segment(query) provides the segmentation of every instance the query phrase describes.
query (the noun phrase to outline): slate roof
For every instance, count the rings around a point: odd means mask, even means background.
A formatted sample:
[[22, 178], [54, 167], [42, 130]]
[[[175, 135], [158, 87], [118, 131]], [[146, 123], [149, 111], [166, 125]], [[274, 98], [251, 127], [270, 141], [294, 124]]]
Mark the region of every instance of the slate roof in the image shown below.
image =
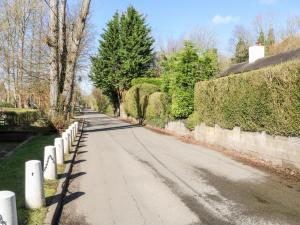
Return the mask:
[[259, 59], [253, 63], [250, 63], [246, 62], [237, 64], [232, 66], [220, 73], [220, 77], [226, 76], [230, 74], [236, 74], [258, 69], [265, 67], [282, 63], [288, 61], [298, 58], [300, 58], [300, 48], [298, 49], [286, 52], [271, 56], [266, 57]]

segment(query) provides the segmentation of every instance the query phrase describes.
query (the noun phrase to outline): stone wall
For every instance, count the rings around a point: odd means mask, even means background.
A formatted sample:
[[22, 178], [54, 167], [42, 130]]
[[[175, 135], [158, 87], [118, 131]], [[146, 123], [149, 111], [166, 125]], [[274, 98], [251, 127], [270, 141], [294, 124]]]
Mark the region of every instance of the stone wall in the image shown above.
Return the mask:
[[269, 135], [264, 132], [249, 132], [241, 131], [239, 127], [236, 127], [232, 130], [220, 128], [219, 126], [211, 127], [201, 124], [195, 128], [195, 130], [193, 133], [196, 140], [209, 144], [222, 147], [240, 152], [249, 154], [263, 160], [270, 161], [273, 165], [277, 165], [285, 167], [294, 168], [300, 169], [300, 138], [294, 137], [273, 136]]
[[[217, 125], [213, 127], [208, 126], [203, 123], [197, 126], [193, 132], [187, 129], [182, 121], [172, 121], [165, 125], [165, 130], [181, 136], [193, 136], [197, 141], [235, 151], [248, 154], [257, 158], [271, 162], [274, 165], [281, 166], [285, 168], [295, 168], [300, 170], [300, 138], [296, 137], [272, 136], [265, 133], [267, 132], [250, 132], [242, 131], [238, 126], [231, 130], [222, 128]], [[133, 122], [138, 122], [137, 120], [123, 115], [123, 118], [129, 119]]]
[[182, 121], [178, 120], [180, 121], [171, 121], [166, 124], [165, 129], [167, 131], [171, 131], [169, 132], [176, 133], [177, 135], [186, 136], [191, 134], [191, 133], [185, 126], [185, 125]]

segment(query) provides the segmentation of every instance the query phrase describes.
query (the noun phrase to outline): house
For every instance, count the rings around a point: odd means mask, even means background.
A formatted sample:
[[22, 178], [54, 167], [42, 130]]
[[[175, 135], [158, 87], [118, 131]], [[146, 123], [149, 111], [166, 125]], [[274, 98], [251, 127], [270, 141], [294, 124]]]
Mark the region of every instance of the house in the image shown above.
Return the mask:
[[245, 72], [258, 69], [269, 66], [278, 64], [298, 58], [300, 58], [300, 48], [298, 49], [286, 52], [271, 56], [265, 57], [264, 56], [264, 46], [256, 45], [249, 48], [249, 60], [250, 61], [237, 64], [230, 67], [221, 72], [219, 76], [221, 77], [226, 76], [230, 74], [236, 74]]

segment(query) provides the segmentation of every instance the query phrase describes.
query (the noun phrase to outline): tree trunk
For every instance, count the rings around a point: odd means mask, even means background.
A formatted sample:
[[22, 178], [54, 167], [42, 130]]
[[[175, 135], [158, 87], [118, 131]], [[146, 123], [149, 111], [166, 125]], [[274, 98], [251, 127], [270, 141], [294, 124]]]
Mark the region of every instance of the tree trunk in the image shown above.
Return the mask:
[[71, 35], [70, 36], [70, 45], [67, 58], [66, 70], [66, 74], [64, 86], [62, 95], [62, 99], [64, 107], [64, 117], [67, 118], [69, 113], [72, 99], [73, 95], [75, 79], [75, 70], [77, 61], [79, 54], [80, 48], [80, 44], [82, 40], [83, 35], [86, 23], [86, 21], [89, 11], [90, 4], [90, 0], [83, 0], [80, 12], [79, 19], [75, 25], [74, 24], [74, 29]]
[[50, 8], [51, 6], [50, 15], [50, 36], [48, 39], [48, 45], [50, 48], [50, 116], [52, 117], [56, 115], [58, 103], [58, 92], [59, 66], [58, 41], [58, 17], [57, 19], [58, 13], [58, 0], [50, 0]]
[[59, 37], [59, 43], [60, 63], [60, 68], [59, 87], [59, 91], [60, 95], [63, 91], [65, 78], [66, 71], [67, 57], [67, 46], [66, 27], [66, 4], [67, 0], [61, 0], [60, 5], [59, 18], [60, 18]]

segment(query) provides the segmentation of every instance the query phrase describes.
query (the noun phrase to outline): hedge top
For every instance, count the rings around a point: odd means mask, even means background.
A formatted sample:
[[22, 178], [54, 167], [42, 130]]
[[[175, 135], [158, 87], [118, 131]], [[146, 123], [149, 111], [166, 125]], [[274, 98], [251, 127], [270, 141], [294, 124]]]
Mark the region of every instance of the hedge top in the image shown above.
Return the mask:
[[271, 134], [278, 135], [276, 134], [291, 136], [300, 135], [300, 60], [295, 60], [274, 66], [248, 72], [241, 74], [235, 74], [224, 77], [196, 83], [195, 92], [195, 114], [197, 123], [204, 122], [212, 127], [216, 124], [222, 127], [231, 129], [236, 126], [248, 131], [265, 131]]

